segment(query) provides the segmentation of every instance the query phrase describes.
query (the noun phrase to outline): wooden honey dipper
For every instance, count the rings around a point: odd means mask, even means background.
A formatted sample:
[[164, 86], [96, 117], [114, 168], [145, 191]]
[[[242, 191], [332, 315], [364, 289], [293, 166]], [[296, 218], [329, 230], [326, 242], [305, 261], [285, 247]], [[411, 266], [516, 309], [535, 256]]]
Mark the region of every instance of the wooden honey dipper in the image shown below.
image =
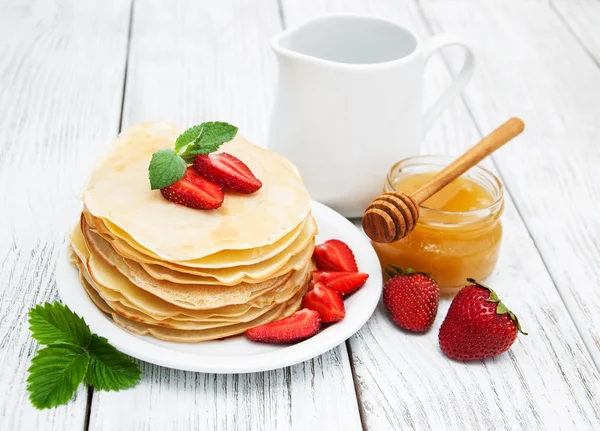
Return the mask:
[[370, 239], [379, 243], [388, 243], [400, 240], [413, 230], [419, 218], [419, 205], [499, 148], [520, 134], [524, 129], [524, 123], [518, 118], [511, 118], [464, 153], [420, 188], [410, 195], [397, 191], [384, 193], [377, 198], [367, 207], [362, 220], [363, 229]]

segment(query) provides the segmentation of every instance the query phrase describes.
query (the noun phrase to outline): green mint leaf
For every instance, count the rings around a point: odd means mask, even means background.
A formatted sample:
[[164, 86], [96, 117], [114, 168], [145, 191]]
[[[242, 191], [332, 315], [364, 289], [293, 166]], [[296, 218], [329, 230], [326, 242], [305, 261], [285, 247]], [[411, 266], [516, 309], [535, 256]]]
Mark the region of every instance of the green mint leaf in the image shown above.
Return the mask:
[[108, 391], [112, 390], [116, 391], [132, 387], [139, 381], [141, 372], [138, 366], [132, 359], [120, 352], [108, 343], [107, 339], [94, 334], [88, 349], [90, 356], [90, 361], [86, 376], [87, 383], [96, 389]]
[[53, 303], [45, 303], [44, 306], [39, 305], [29, 310], [29, 321], [32, 337], [41, 343], [46, 345], [63, 343], [76, 345], [85, 348], [90, 344], [91, 336], [91, 332], [84, 319], [78, 316], [74, 313], [66, 306], [57, 301]]
[[44, 409], [67, 403], [71, 399], [77, 388], [82, 381], [87, 371], [90, 358], [86, 350], [78, 346], [63, 344], [46, 347], [38, 351], [30, 366], [27, 389], [30, 393], [30, 400], [36, 409]]
[[181, 156], [184, 161], [188, 164], [192, 164], [197, 155], [195, 154], [185, 154]]
[[168, 148], [164, 148], [154, 153], [149, 166], [149, 178], [152, 191], [153, 190], [167, 187], [174, 183], [183, 177], [187, 168], [186, 162], [172, 149]]
[[[217, 150], [222, 144], [230, 141], [235, 138], [238, 128], [226, 122], [207, 122], [200, 125], [200, 130], [189, 144], [178, 153], [183, 156], [203, 154], [208, 154]], [[188, 130], [194, 129], [194, 133], [199, 131], [193, 128]], [[194, 134], [190, 132], [188, 136], [192, 136]], [[187, 130], [184, 134], [188, 132]]]
[[203, 128], [205, 123], [194, 126], [188, 129], [177, 137], [175, 144], [175, 152], [181, 156], [185, 151], [186, 147], [190, 144], [202, 134]]

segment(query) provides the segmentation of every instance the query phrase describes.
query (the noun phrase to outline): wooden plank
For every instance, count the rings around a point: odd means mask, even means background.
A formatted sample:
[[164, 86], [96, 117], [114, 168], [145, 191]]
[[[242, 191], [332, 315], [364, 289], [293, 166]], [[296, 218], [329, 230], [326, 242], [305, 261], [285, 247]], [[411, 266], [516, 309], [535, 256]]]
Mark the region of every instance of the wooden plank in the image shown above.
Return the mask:
[[600, 65], [600, 33], [599, 29], [600, 21], [600, 2], [593, 0], [552, 0], [550, 5], [564, 22], [566, 25], [587, 51], [597, 64]]
[[[461, 29], [473, 43], [479, 55], [480, 65], [478, 72], [465, 94], [465, 99], [480, 130], [488, 130], [509, 115], [521, 115], [527, 124], [527, 131], [521, 145], [510, 145], [495, 157], [498, 167], [539, 250], [550, 273], [596, 364], [600, 368], [600, 315], [596, 312], [600, 307], [600, 220], [597, 215], [600, 211], [600, 154], [598, 143], [600, 128], [598, 121], [600, 93], [600, 68], [547, 3], [486, 1], [476, 3], [457, 1], [451, 8], [441, 2], [423, 2], [423, 9], [435, 31]], [[469, 19], [476, 13], [478, 20]]]
[[135, 9], [124, 113], [123, 126], [151, 119], [162, 119], [184, 125], [196, 124], [207, 119], [218, 119], [238, 125], [244, 136], [260, 145], [265, 142], [276, 73], [275, 59], [270, 48], [270, 38], [282, 29], [275, 0], [264, 0], [235, 4], [231, 1], [218, 2], [179, 0], [175, 2], [160, 0], [143, 0], [135, 3]]
[[38, 347], [28, 332], [27, 313], [34, 304], [57, 299], [54, 278], [55, 263], [66, 236], [80, 209], [75, 197], [92, 161], [91, 156], [118, 131], [130, 2], [114, 0], [99, 2], [88, 0], [43, 2], [28, 0], [4, 0], [0, 9], [0, 156], [0, 215], [0, 341], [0, 430], [84, 429], [88, 389], [82, 387], [70, 403], [54, 409], [38, 411], [31, 406], [26, 389], [27, 368]]
[[[489, 282], [520, 317], [530, 336], [520, 338], [507, 354], [482, 362], [466, 364], [449, 360], [438, 350], [437, 333], [450, 302], [443, 298], [434, 328], [425, 335], [412, 335], [398, 329], [390, 322], [382, 305], [367, 324], [350, 342], [365, 426], [369, 429], [590, 429], [600, 424], [598, 391], [600, 387], [600, 377], [577, 331], [511, 198], [507, 192], [504, 222], [504, 242], [498, 267]], [[329, 12], [348, 12], [377, 15], [405, 25], [425, 39], [431, 33], [416, 2], [366, 1], [323, 2], [302, 0], [284, 0], [283, 7], [286, 22], [292, 26], [310, 17]], [[458, 154], [479, 139], [480, 134], [464, 104], [459, 100], [443, 116], [427, 135], [422, 148], [423, 153]], [[490, 64], [505, 64], [493, 58], [500, 39], [489, 27], [492, 16], [481, 17], [477, 15], [478, 31], [470, 33], [468, 38], [477, 48], [488, 53], [478, 64], [479, 70]], [[426, 72], [426, 100], [430, 102], [449, 84], [449, 75], [442, 59], [433, 57]], [[487, 132], [510, 115], [521, 114], [520, 110], [507, 110], [481, 129]], [[523, 148], [533, 144], [530, 131], [507, 148]], [[511, 192], [532, 183], [524, 178], [512, 181], [504, 176]], [[495, 83], [503, 74], [515, 77], [508, 70], [497, 70], [486, 76], [486, 82]], [[455, 2], [438, 2], [435, 7], [444, 6], [444, 17], [453, 15], [449, 10], [454, 8]], [[537, 36], [532, 34], [514, 46], [515, 55], [520, 55], [518, 46], [530, 44]], [[486, 107], [496, 104], [496, 93], [478, 90], [488, 98]], [[521, 89], [517, 102], [529, 98], [528, 88]], [[464, 12], [481, 2], [463, 2]], [[463, 26], [474, 21], [469, 15], [460, 21]], [[513, 160], [511, 175], [521, 166]], [[512, 29], [509, 21], [504, 23], [507, 33]], [[470, 84], [471, 93], [475, 93], [476, 84]], [[537, 189], [530, 188], [529, 195], [537, 193]], [[475, 81], [482, 79], [477, 71]], [[488, 160], [487, 165], [493, 169], [494, 165]], [[519, 203], [526, 196], [519, 195]]]
[[[270, 53], [269, 39], [281, 29], [277, 4], [274, 0], [223, 1], [219, 2], [148, 0], [135, 2], [124, 114], [124, 126], [148, 119], [165, 119], [187, 126], [211, 119], [226, 120], [240, 126], [240, 132], [261, 145], [265, 140], [275, 75], [275, 57]], [[117, 393], [95, 392], [90, 417], [90, 430], [130, 429], [240, 429], [360, 429], [360, 419], [346, 345], [341, 346], [317, 358], [295, 366], [264, 373], [236, 375], [220, 375], [184, 372], [143, 364], [143, 381], [134, 389]]]
[[90, 430], [146, 430], [150, 429], [163, 430], [169, 429], [184, 430], [246, 430], [329, 429], [352, 430], [361, 429], [347, 353], [343, 345], [329, 353], [299, 365], [262, 373], [232, 375], [183, 372], [142, 363], [142, 381], [133, 389], [118, 393], [95, 392], [91, 411]]

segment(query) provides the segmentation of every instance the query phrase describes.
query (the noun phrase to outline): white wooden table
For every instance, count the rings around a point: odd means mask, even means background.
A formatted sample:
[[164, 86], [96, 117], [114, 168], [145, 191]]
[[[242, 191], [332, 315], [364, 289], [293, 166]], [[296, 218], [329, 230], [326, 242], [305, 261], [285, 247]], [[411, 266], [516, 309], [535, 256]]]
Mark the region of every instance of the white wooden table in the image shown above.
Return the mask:
[[[600, 2], [594, 0], [183, 0], [0, 0], [0, 430], [197, 430], [230, 429], [241, 430], [530, 429], [600, 430]], [[257, 143], [264, 143], [276, 73], [275, 59], [269, 49], [269, 39], [284, 28], [320, 14], [339, 11], [378, 15], [408, 26], [424, 38], [443, 31], [460, 32], [471, 42], [478, 57], [477, 70], [463, 97], [448, 110], [427, 136], [422, 152], [457, 154], [511, 115], [523, 117], [528, 131], [488, 162], [506, 185], [505, 235], [499, 266], [490, 282], [519, 316], [530, 336], [520, 338], [508, 353], [487, 361], [467, 364], [447, 360], [439, 351], [436, 334], [450, 300], [444, 299], [434, 328], [424, 336], [409, 335], [392, 326], [380, 307], [362, 330], [344, 344], [319, 357], [292, 367], [263, 373], [240, 375], [219, 375], [184, 372], [142, 363], [143, 380], [133, 389], [117, 393], [98, 392], [82, 387], [69, 405], [39, 412], [30, 405], [26, 391], [26, 371], [38, 345], [29, 336], [26, 314], [32, 305], [57, 298], [54, 274], [57, 256], [80, 206], [75, 197], [97, 154], [123, 127], [147, 119], [164, 119], [188, 126], [209, 119], [223, 119], [239, 125], [242, 133]], [[428, 102], [448, 84], [457, 55], [432, 59], [426, 76]]]

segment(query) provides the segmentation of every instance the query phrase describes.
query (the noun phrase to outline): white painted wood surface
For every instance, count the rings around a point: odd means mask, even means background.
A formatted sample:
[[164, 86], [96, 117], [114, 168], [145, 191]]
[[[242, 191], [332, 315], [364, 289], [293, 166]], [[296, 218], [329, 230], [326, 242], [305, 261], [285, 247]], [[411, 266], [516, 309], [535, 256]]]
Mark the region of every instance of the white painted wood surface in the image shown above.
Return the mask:
[[[167, 429], [368, 429], [600, 429], [600, 317], [600, 261], [599, 182], [600, 44], [598, 1], [468, 0], [286, 0], [200, 1], [136, 0], [129, 29], [130, 3], [126, 1], [58, 0], [0, 0], [0, 297], [0, 429], [162, 430]], [[268, 39], [283, 28], [325, 12], [371, 13], [405, 25], [423, 37], [448, 30], [464, 34], [478, 53], [478, 70], [464, 97], [446, 112], [425, 139], [422, 152], [457, 154], [510, 115], [522, 115], [528, 126], [527, 132], [486, 164], [500, 174], [509, 192], [504, 219], [505, 237], [499, 265], [490, 282], [519, 316], [530, 335], [520, 339], [507, 354], [481, 363], [465, 364], [447, 360], [438, 349], [437, 332], [450, 301], [444, 299], [434, 329], [424, 336], [408, 335], [389, 323], [381, 306], [366, 326], [347, 343], [318, 358], [296, 366], [270, 372], [232, 376], [182, 372], [142, 363], [143, 379], [136, 388], [118, 393], [94, 392], [89, 401], [83, 388], [69, 405], [41, 413], [30, 407], [25, 390], [26, 369], [36, 348], [27, 331], [26, 314], [31, 305], [56, 298], [53, 274], [57, 250], [78, 210], [75, 195], [96, 154], [117, 133], [122, 116], [123, 126], [147, 119], [165, 119], [186, 125], [217, 118], [239, 124], [243, 134], [260, 144], [265, 140], [276, 70]], [[457, 52], [448, 49], [445, 61], [437, 56], [428, 64], [426, 100], [431, 102], [451, 80], [446, 62], [455, 69]], [[125, 87], [128, 30], [131, 38]]]
[[600, 32], [598, 28], [600, 24], [600, 2], [596, 1], [582, 0], [552, 0], [551, 6], [573, 35], [599, 66], [600, 64]]
[[[524, 145], [508, 146], [494, 157], [507, 187], [514, 196], [517, 206], [563, 300], [570, 312], [596, 365], [600, 367], [600, 224], [600, 174], [600, 155], [598, 115], [600, 111], [600, 67], [551, 7], [546, 2], [455, 1], [450, 8], [446, 2], [422, 2], [423, 12], [434, 31], [461, 31], [470, 39], [479, 55], [479, 68], [472, 84], [466, 89], [464, 99], [479, 130], [489, 130], [508, 115], [521, 115], [528, 126]], [[587, 7], [587, 12], [600, 24], [600, 10]]]
[[62, 1], [5, 0], [0, 3], [0, 325], [0, 430], [80, 429], [84, 428], [88, 390], [81, 387], [72, 403], [40, 413], [30, 405], [26, 388], [27, 368], [37, 348], [28, 331], [27, 314], [33, 304], [56, 299], [54, 272], [58, 252], [79, 207], [74, 197], [80, 185], [74, 180], [90, 168], [93, 154], [114, 136], [118, 129], [129, 9], [127, 2], [108, 0], [101, 3], [92, 0]]
[[[365, 424], [368, 429], [408, 428], [425, 429], [551, 429], [555, 427], [566, 429], [588, 429], [600, 423], [600, 400], [596, 394], [600, 387], [599, 373], [586, 353], [585, 347], [511, 199], [507, 196], [505, 213], [503, 219], [505, 228], [502, 253], [496, 274], [488, 281], [520, 317], [530, 336], [521, 338], [508, 354], [475, 366], [448, 361], [440, 352], [437, 341], [437, 333], [450, 302], [449, 298], [443, 301], [434, 328], [424, 336], [416, 336], [400, 330], [390, 323], [382, 305], [364, 328], [350, 342]], [[287, 0], [283, 2], [286, 22], [291, 25], [313, 16], [330, 12], [368, 13], [394, 20], [416, 31], [423, 39], [431, 34], [418, 4], [411, 2], [390, 4], [386, 1], [344, 1], [334, 5], [317, 1]], [[480, 135], [464, 105], [458, 101], [431, 130], [423, 145], [423, 153], [458, 154], [477, 141]], [[438, 57], [428, 64], [427, 100], [432, 101], [450, 83], [448, 70]], [[530, 145], [527, 134], [506, 147], [520, 147]], [[500, 123], [500, 118], [494, 124], [482, 130], [486, 133]], [[503, 113], [502, 121], [514, 113]], [[543, 397], [537, 392], [543, 387]]]

